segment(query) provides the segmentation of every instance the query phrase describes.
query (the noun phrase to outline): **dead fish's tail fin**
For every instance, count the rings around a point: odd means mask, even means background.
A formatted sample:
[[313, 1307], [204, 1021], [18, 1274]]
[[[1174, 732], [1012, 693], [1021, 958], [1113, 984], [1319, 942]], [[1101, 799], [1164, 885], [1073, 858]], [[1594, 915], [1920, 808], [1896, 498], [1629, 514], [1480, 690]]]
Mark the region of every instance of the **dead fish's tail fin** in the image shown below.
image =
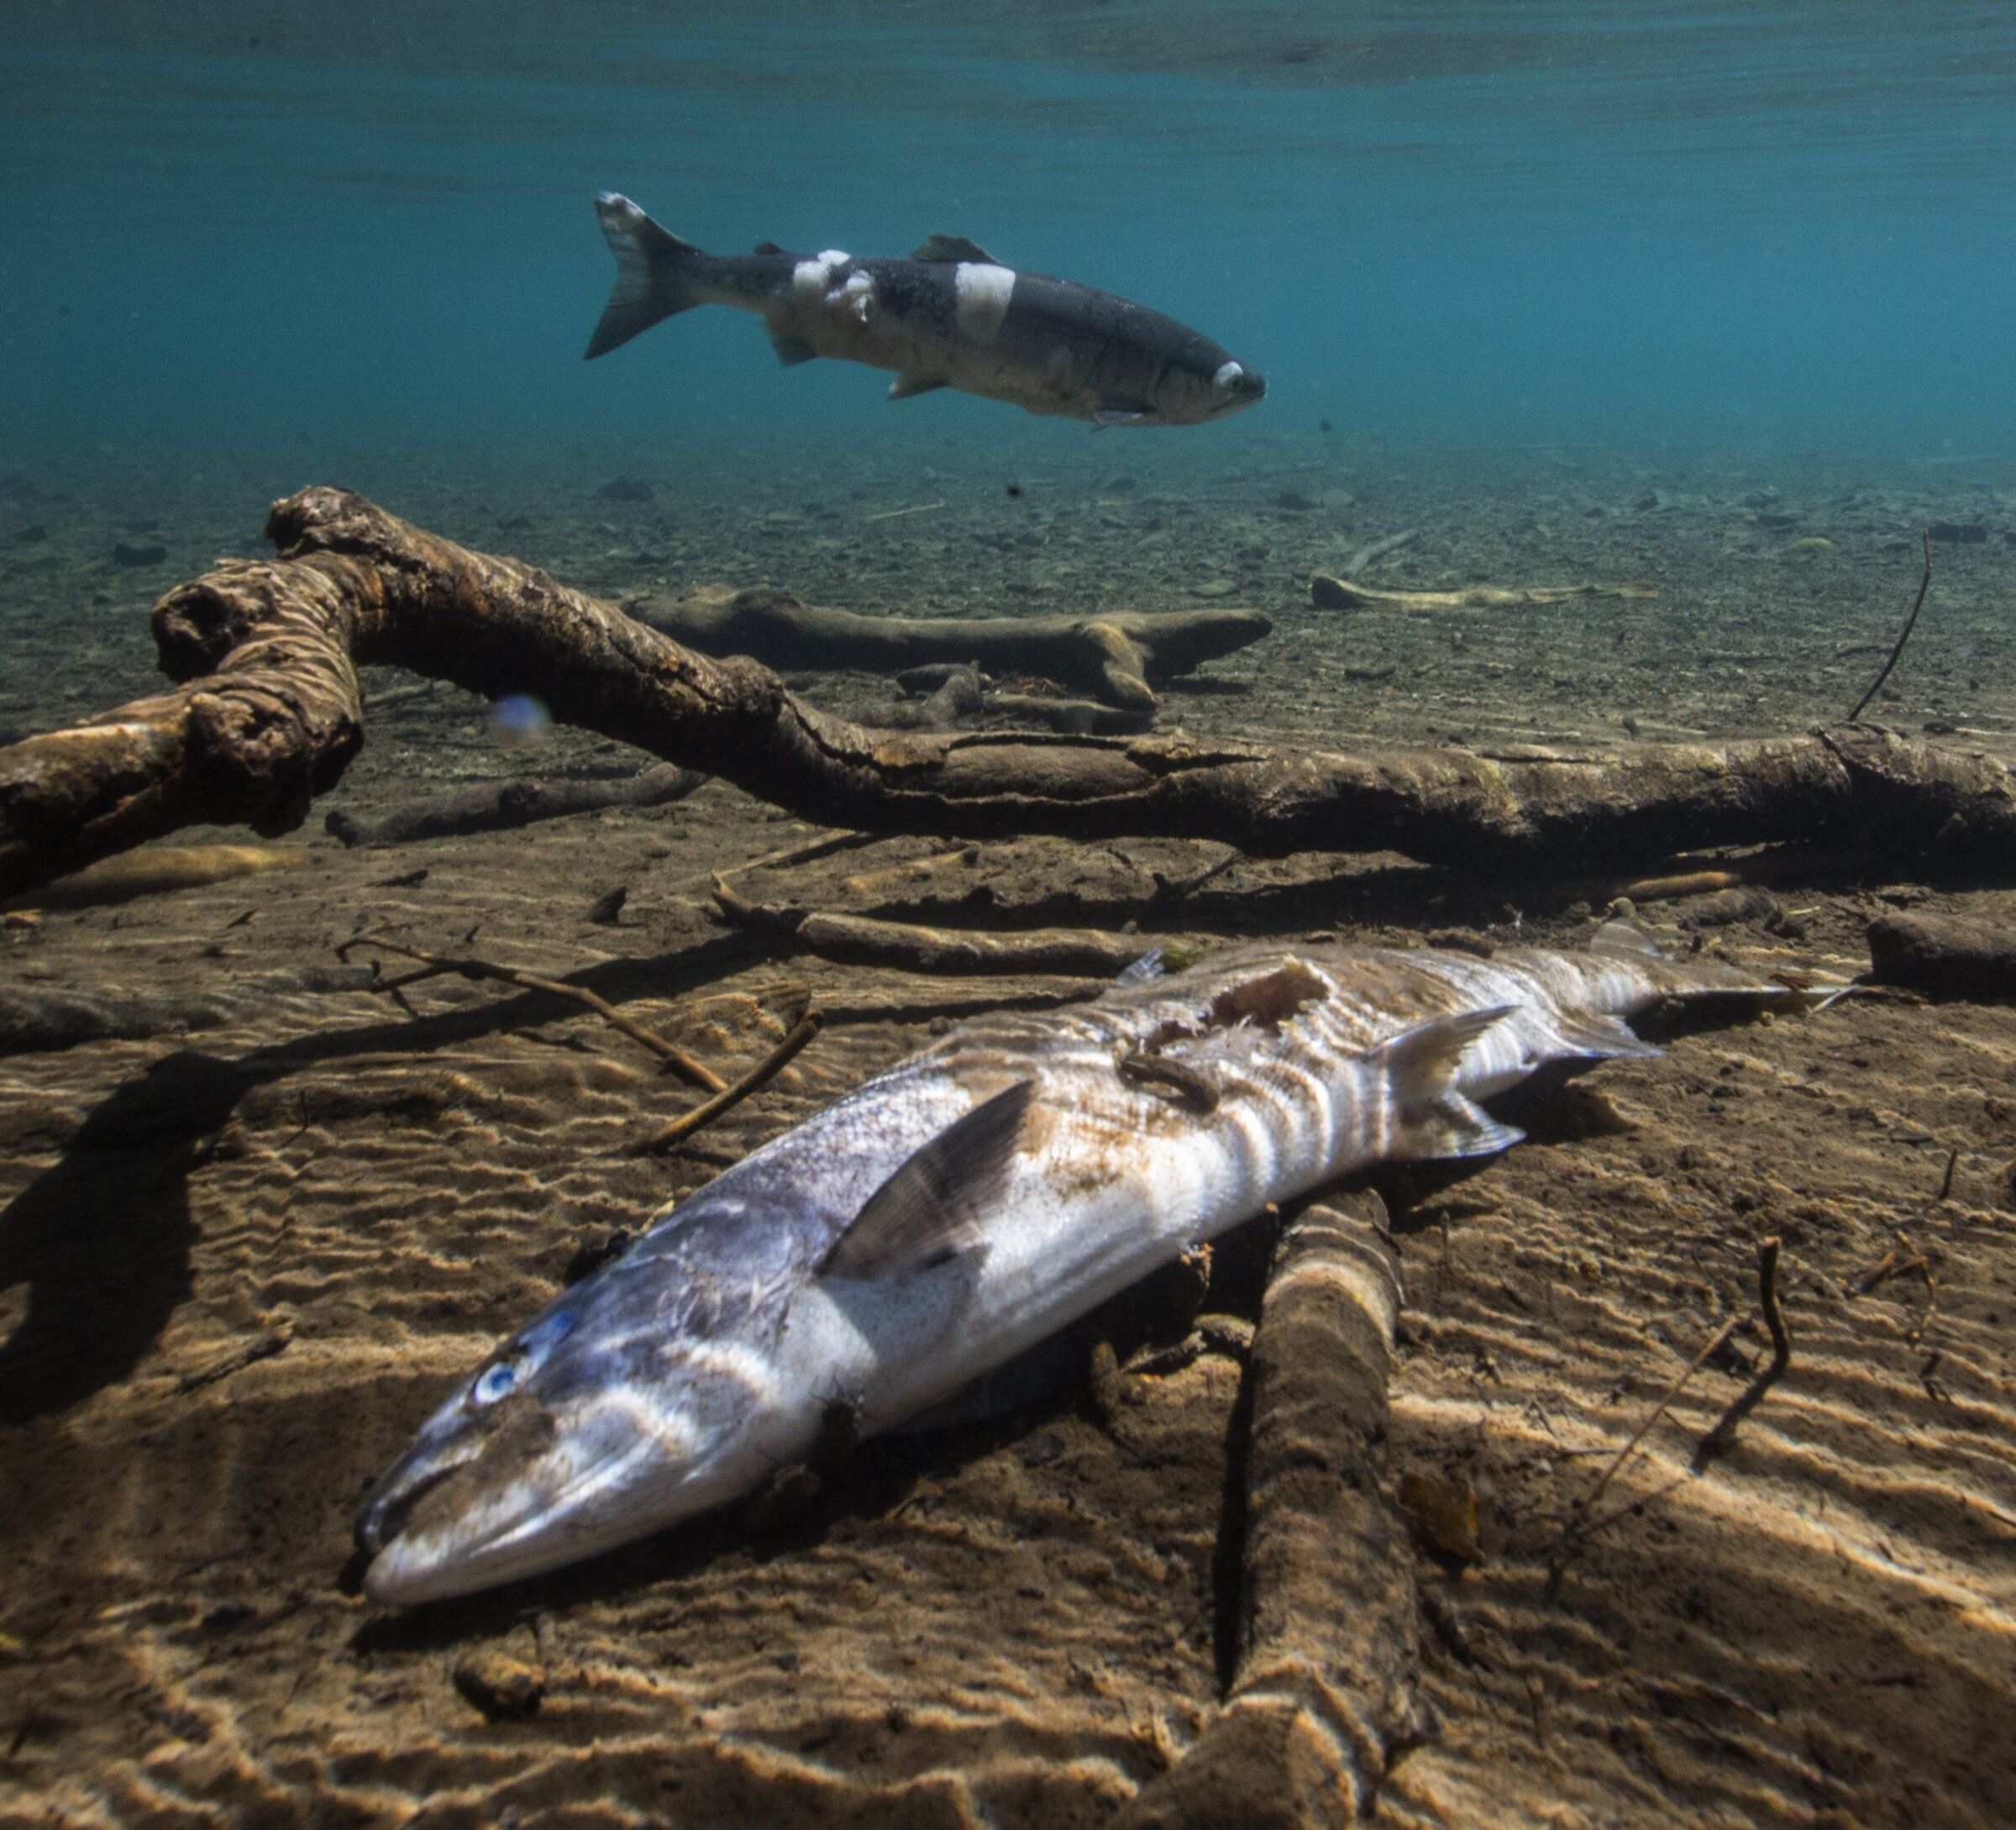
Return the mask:
[[1777, 973], [1764, 981], [1740, 968], [1721, 962], [1672, 958], [1628, 915], [1606, 919], [1588, 945], [1592, 953], [1660, 970], [1662, 995], [1684, 999], [1751, 999], [1765, 1007], [1810, 1012], [1822, 1010], [1856, 990], [1852, 985], [1805, 971]]
[[691, 289], [689, 266], [702, 251], [664, 229], [629, 199], [614, 192], [604, 192], [596, 199], [597, 215], [617, 265], [617, 279], [584, 355], [590, 360], [617, 347], [662, 319], [702, 302]]

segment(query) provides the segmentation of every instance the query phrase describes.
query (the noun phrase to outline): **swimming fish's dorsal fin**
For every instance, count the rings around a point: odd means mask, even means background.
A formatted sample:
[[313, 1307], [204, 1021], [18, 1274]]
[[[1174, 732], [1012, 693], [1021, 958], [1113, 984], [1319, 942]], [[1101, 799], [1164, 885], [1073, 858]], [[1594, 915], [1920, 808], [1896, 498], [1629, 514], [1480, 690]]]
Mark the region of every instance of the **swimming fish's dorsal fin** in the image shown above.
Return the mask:
[[1663, 960], [1667, 957], [1651, 935], [1626, 916], [1618, 916], [1604, 922], [1588, 944], [1588, 951], [1617, 957]]
[[979, 1214], [999, 1191], [1035, 1089], [1034, 1081], [1021, 1081], [981, 1102], [921, 1146], [881, 1185], [819, 1264], [820, 1275], [858, 1280], [910, 1276], [966, 1253], [986, 1249], [977, 1224]]
[[942, 377], [911, 374], [899, 374], [889, 387], [887, 397], [891, 401], [903, 400], [942, 388], [949, 385]]
[[961, 235], [934, 234], [928, 236], [914, 251], [911, 258], [920, 262], [1000, 264], [986, 250], [971, 239]]
[[1115, 977], [1113, 983], [1116, 987], [1126, 987], [1153, 981], [1165, 975], [1163, 949], [1156, 948], [1145, 952], [1129, 964]]
[[757, 256], [781, 256], [787, 251], [774, 241], [766, 240], [758, 243], [753, 251]]

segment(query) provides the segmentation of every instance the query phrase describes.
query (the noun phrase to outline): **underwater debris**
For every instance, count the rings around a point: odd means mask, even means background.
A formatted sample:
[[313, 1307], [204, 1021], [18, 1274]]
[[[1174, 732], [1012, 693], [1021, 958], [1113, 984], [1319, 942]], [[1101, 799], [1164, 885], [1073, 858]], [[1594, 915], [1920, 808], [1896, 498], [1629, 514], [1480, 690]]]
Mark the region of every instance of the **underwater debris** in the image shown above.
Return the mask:
[[472, 955], [447, 956], [417, 948], [375, 932], [353, 937], [338, 945], [337, 953], [346, 963], [352, 950], [363, 948], [395, 954], [420, 962], [416, 970], [394, 978], [377, 980], [368, 988], [404, 1002], [405, 988], [436, 977], [454, 975], [476, 981], [490, 981], [564, 999], [585, 1007], [613, 1028], [640, 1044], [689, 1083], [718, 1095], [726, 1085], [722, 1079], [683, 1049], [626, 1016], [591, 989]]
[[690, 795], [711, 778], [669, 763], [659, 763], [628, 777], [612, 781], [520, 780], [456, 791], [398, 805], [377, 816], [360, 816], [339, 808], [325, 816], [324, 828], [347, 847], [383, 846], [517, 828], [545, 820], [614, 807], [653, 807], [671, 804]]
[[1861, 713], [1889, 677], [1913, 632], [1924, 603], [1932, 574], [1931, 547], [1932, 532], [1929, 526], [1923, 533], [1924, 567], [1916, 597], [1893, 649], [1871, 686], [1848, 715], [1847, 722], [1851, 725], [1859, 720]]
[[1048, 974], [1110, 978], [1132, 965], [1147, 949], [1137, 936], [1085, 929], [1040, 928], [1011, 933], [941, 928], [855, 915], [750, 902], [717, 875], [712, 895], [722, 915], [734, 926], [789, 939], [794, 949], [844, 964], [893, 966], [921, 972], [953, 974]]
[[1987, 1002], [2016, 1000], [2016, 936], [2002, 928], [1970, 918], [1900, 912], [1877, 917], [1866, 930], [1872, 961], [1869, 978], [1873, 983], [1909, 988], [1930, 997]]
[[807, 604], [787, 592], [766, 587], [746, 590], [714, 585], [671, 597], [647, 593], [628, 607], [642, 621], [690, 648], [716, 656], [748, 655], [776, 668], [852, 668], [892, 673], [936, 662], [967, 665], [987, 672], [1034, 674], [1076, 686], [1117, 707], [1152, 711], [1156, 702], [1152, 683], [1187, 675], [1205, 662], [1236, 651], [1271, 634], [1273, 620], [1252, 608], [1217, 607], [1150, 613], [1130, 612], [990, 618], [876, 616]]
[[1777, 1273], [1782, 1241], [1772, 1236], [1760, 1242], [1757, 1249], [1759, 1307], [1772, 1343], [1772, 1357], [1730, 1403], [1698, 1444], [1691, 1464], [1698, 1475], [1711, 1459], [1726, 1451], [1733, 1443], [1738, 1428], [1786, 1371], [1791, 1361], [1791, 1344], [1778, 1302]]
[[824, 1013], [816, 1007], [808, 1007], [780, 1042], [763, 1059], [733, 1082], [725, 1086], [711, 1098], [631, 1146], [633, 1154], [652, 1154], [668, 1150], [739, 1104], [773, 1080], [819, 1033], [824, 1023]]
[[1383, 607], [1420, 611], [1504, 607], [1600, 599], [1650, 599], [1658, 597], [1658, 586], [1648, 583], [1591, 584], [1560, 587], [1519, 587], [1478, 585], [1443, 591], [1389, 590], [1320, 573], [1312, 580], [1311, 601], [1320, 608]]
[[492, 695], [538, 678], [563, 721], [705, 769], [807, 819], [862, 830], [1112, 838], [1133, 833], [1224, 840], [1253, 857], [1314, 850], [1396, 850], [1422, 862], [1559, 881], [1647, 863], [1684, 851], [1853, 830], [1893, 858], [1933, 856], [1956, 833], [1977, 869], [2016, 855], [2016, 774], [1987, 755], [1944, 749], [1865, 725], [1761, 740], [1644, 746], [1614, 755], [1489, 759], [1453, 748], [1336, 753], [1186, 738], [875, 732], [810, 707], [753, 660], [713, 661], [521, 561], [478, 555], [399, 521], [354, 493], [319, 486], [276, 502], [268, 524], [278, 560], [232, 560], [166, 594], [153, 613], [158, 648], [178, 688], [0, 749], [0, 894], [18, 896], [66, 871], [193, 823], [244, 823], [267, 833], [287, 830], [340, 776], [362, 740], [362, 706], [352, 649]]
[[3, 907], [25, 903], [39, 909], [77, 909], [119, 904], [134, 899], [304, 866], [312, 861], [310, 854], [302, 847], [218, 844], [186, 847], [157, 847], [113, 856], [43, 885], [31, 895], [8, 898]]

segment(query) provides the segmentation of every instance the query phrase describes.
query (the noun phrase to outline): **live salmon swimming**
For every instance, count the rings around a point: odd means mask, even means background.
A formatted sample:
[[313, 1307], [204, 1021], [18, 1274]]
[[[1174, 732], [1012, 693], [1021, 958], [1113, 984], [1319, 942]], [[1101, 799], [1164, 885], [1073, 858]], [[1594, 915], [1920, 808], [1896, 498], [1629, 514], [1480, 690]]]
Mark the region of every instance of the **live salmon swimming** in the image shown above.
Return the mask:
[[1835, 993], [1792, 991], [1716, 963], [1669, 960], [1615, 923], [1585, 952], [1506, 949], [1492, 956], [1332, 946], [1243, 948], [1179, 975], [1121, 982], [1090, 1003], [1054, 1012], [1000, 1014], [970, 1022], [762, 1149], [668, 1211], [623, 1254], [560, 1296], [458, 1386], [367, 1501], [357, 1525], [372, 1597], [406, 1604], [492, 1585], [584, 1558], [755, 1490], [776, 1466], [806, 1456], [831, 1405], [846, 1404], [867, 1436], [915, 1418], [1156, 1269], [1275, 1204], [1373, 1161], [1473, 1157], [1504, 1150], [1522, 1136], [1478, 1105], [1545, 1067], [1656, 1054], [1622, 1020], [1667, 998], [1732, 997], [1751, 1007], [1824, 1002]]
[[598, 216], [619, 268], [616, 286], [585, 353], [594, 360], [668, 316], [709, 302], [762, 314], [778, 357], [786, 366], [825, 356], [896, 371], [888, 397], [897, 401], [948, 387], [1019, 405], [1032, 413], [1080, 418], [1102, 427], [1194, 424], [1223, 418], [1257, 402], [1267, 392], [1263, 377], [1218, 344], [1166, 315], [1089, 286], [1008, 267], [966, 237], [933, 234], [907, 259], [858, 259], [840, 250], [799, 255], [766, 242], [748, 256], [711, 255], [664, 230], [627, 197], [608, 192], [597, 200]]

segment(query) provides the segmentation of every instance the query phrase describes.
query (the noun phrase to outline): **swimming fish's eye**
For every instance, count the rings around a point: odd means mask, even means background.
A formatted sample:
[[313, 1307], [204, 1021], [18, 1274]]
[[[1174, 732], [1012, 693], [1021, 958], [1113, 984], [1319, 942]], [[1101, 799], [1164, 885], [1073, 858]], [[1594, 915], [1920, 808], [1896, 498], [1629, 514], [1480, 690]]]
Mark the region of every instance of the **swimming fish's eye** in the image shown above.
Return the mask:
[[509, 1360], [501, 1360], [487, 1368], [476, 1381], [472, 1392], [472, 1399], [478, 1405], [487, 1406], [499, 1401], [516, 1388], [518, 1376], [517, 1368]]

